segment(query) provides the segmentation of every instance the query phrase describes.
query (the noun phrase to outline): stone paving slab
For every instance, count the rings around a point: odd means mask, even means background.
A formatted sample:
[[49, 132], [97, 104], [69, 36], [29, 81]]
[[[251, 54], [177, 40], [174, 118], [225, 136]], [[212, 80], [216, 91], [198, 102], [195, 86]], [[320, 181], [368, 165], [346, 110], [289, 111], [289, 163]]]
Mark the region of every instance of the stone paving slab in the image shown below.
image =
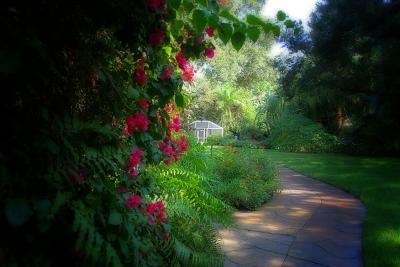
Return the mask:
[[362, 267], [362, 227], [366, 211], [365, 207], [356, 199], [349, 194], [334, 187], [297, 173], [287, 168], [280, 168], [280, 180], [282, 187], [282, 191], [274, 196], [272, 200], [256, 211], [240, 211], [235, 213], [235, 218], [237, 222], [237, 227], [233, 229], [224, 229], [220, 231], [222, 247], [226, 256], [225, 266], [240, 267], [318, 267], [324, 266], [341, 267], [351, 266], [356, 267]]

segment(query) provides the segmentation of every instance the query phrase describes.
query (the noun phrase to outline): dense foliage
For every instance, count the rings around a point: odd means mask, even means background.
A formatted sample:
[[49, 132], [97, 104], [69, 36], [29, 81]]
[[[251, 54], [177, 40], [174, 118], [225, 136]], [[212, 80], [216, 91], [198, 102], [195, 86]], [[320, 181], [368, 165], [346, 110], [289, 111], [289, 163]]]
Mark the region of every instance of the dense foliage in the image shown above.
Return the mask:
[[399, 36], [400, 26], [400, 18], [399, 14], [400, 2], [396, 0], [382, 1], [365, 1], [328, 0], [318, 4], [316, 10], [312, 15], [310, 26], [311, 30], [310, 34], [305, 33], [296, 37], [291, 36], [285, 39], [292, 52], [289, 56], [277, 62], [282, 74], [280, 82], [281, 95], [297, 104], [305, 115], [322, 124], [328, 131], [337, 135], [344, 140], [346, 151], [355, 153], [372, 154], [398, 154], [400, 150], [400, 137], [399, 110], [396, 106], [399, 100], [400, 42]]
[[277, 180], [277, 168], [267, 160], [267, 156], [264, 150], [258, 153], [255, 152], [251, 149], [238, 149], [233, 147], [220, 148], [219, 153], [215, 156], [217, 161], [210, 163], [212, 169], [221, 183], [216, 189], [216, 194], [227, 203], [237, 208], [242, 209], [254, 210], [259, 207], [271, 197], [273, 192], [278, 189]]
[[334, 152], [339, 150], [339, 143], [336, 136], [330, 134], [325, 131], [322, 126], [301, 114], [286, 109], [283, 113], [273, 125], [267, 140], [268, 147], [279, 151], [296, 152]]
[[[184, 239], [173, 228], [185, 218], [167, 210], [177, 204], [174, 199], [168, 202], [167, 183], [160, 182], [159, 176], [168, 177], [171, 173], [164, 169], [155, 174], [145, 169], [163, 162], [167, 164], [178, 159], [188, 147], [187, 138], [177, 135], [180, 131], [179, 112], [186, 102], [186, 98], [182, 93], [182, 84], [193, 82], [194, 68], [189, 59], [211, 58], [214, 52], [211, 38], [218, 38], [223, 43], [231, 43], [238, 51], [247, 39], [256, 40], [261, 33], [279, 32], [279, 26], [252, 15], [239, 19], [224, 6], [228, 1], [187, 0], [99, 1], [95, 3], [57, 1], [6, 1], [0, 6], [2, 37], [0, 48], [0, 78], [2, 82], [0, 123], [5, 127], [3, 137], [0, 142], [1, 239], [0, 244], [0, 264], [7, 266], [80, 266], [84, 265], [107, 266], [166, 266], [178, 263], [184, 265], [197, 258], [176, 248], [181, 244], [196, 252], [196, 241]], [[210, 199], [218, 208], [220, 202]], [[205, 211], [198, 214], [199, 218], [204, 217]]]

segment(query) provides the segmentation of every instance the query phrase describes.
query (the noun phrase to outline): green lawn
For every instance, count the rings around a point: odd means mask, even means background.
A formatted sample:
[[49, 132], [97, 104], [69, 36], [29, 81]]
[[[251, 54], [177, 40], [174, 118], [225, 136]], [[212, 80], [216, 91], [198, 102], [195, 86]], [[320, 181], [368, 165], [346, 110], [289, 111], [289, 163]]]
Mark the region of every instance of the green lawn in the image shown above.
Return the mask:
[[400, 159], [387, 158], [352, 157], [343, 155], [321, 154], [286, 153], [267, 150], [268, 158], [276, 162], [284, 165], [303, 174], [307, 175], [336, 186], [345, 190], [351, 193], [362, 201], [367, 208], [367, 215], [364, 227], [363, 247], [364, 249], [364, 258], [366, 266], [375, 266], [379, 267], [400, 266]]

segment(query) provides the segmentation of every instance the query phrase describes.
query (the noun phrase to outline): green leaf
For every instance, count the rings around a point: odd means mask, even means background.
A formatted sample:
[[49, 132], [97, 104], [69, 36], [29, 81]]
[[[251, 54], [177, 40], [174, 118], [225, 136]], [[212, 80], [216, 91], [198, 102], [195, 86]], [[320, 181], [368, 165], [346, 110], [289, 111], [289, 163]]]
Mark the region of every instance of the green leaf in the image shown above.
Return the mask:
[[33, 212], [27, 199], [17, 198], [19, 199], [10, 199], [6, 200], [5, 207], [5, 213], [7, 221], [12, 225], [17, 227], [21, 226], [28, 221], [28, 220], [33, 214]]
[[127, 89], [128, 95], [130, 97], [136, 99], [140, 97], [138, 96], [140, 96], [138, 91], [135, 89], [134, 89], [132, 85], [129, 85]]
[[279, 36], [280, 34], [280, 27], [278, 25], [271, 23], [266, 23], [266, 24], [263, 28], [263, 29], [266, 34], [271, 33], [272, 33], [276, 36]]
[[277, 14], [277, 18], [279, 21], [283, 21], [285, 20], [287, 16], [283, 11], [279, 10]]
[[257, 41], [259, 37], [261, 32], [259, 28], [257, 27], [249, 27], [247, 30], [247, 35], [250, 39], [251, 40], [254, 42], [256, 42]]
[[190, 0], [183, 0], [183, 5], [186, 11], [186, 12], [190, 13], [194, 7], [193, 2]]
[[203, 11], [198, 9], [197, 9], [193, 11], [192, 18], [192, 23], [194, 26], [197, 32], [197, 33], [201, 33], [204, 29], [207, 23], [207, 18]]
[[294, 30], [294, 34], [297, 35], [299, 35], [301, 32], [301, 28], [295, 28]]
[[219, 17], [215, 14], [211, 15], [208, 19], [208, 25], [214, 28], [214, 29], [218, 27]]
[[121, 225], [122, 221], [122, 217], [121, 214], [114, 210], [113, 209], [110, 213], [108, 220], [108, 224], [115, 225]]
[[197, 0], [199, 4], [206, 8], [208, 8], [208, 1], [206, 0]]
[[284, 25], [288, 28], [293, 28], [294, 26], [294, 22], [291, 20], [286, 20], [284, 23]]
[[244, 43], [246, 39], [246, 35], [244, 33], [237, 31], [232, 35], [231, 40], [231, 42], [234, 48], [238, 51], [240, 50]]
[[221, 40], [224, 44], [227, 44], [231, 37], [233, 31], [232, 26], [228, 23], [221, 23], [218, 27], [218, 35]]
[[185, 107], [187, 105], [188, 101], [188, 97], [185, 95], [181, 93], [177, 93], [175, 96], [175, 103], [176, 103], [178, 107]]
[[235, 23], [241, 24], [241, 21], [235, 16], [227, 10], [226, 9], [224, 10], [220, 13], [220, 16], [225, 18]]
[[168, 6], [172, 8], [177, 10], [180, 6], [182, 2], [182, 0], [169, 0], [168, 2]]
[[265, 24], [266, 24], [264, 20], [257, 16], [250, 14], [246, 16], [246, 20], [248, 24], [255, 25], [265, 26]]

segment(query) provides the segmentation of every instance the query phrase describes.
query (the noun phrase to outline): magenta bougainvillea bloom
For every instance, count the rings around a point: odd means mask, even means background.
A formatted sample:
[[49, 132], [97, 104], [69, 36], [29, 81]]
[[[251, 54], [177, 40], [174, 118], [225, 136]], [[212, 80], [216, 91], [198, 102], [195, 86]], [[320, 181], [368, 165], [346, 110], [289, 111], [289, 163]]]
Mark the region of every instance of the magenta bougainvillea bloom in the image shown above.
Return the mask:
[[148, 130], [148, 126], [150, 123], [150, 122], [146, 116], [142, 112], [138, 112], [134, 115], [131, 115], [126, 118], [126, 123], [124, 128], [126, 133], [126, 134], [131, 135], [135, 132], [144, 132]]
[[204, 55], [208, 58], [212, 59], [214, 57], [215, 49], [213, 48], [205, 48], [204, 53]]
[[168, 126], [169, 129], [172, 133], [172, 131], [179, 132], [180, 132], [181, 128], [181, 121], [179, 116], [176, 116], [176, 117], [172, 119], [172, 120]]
[[183, 54], [182, 51], [179, 51], [176, 56], [177, 57], [175, 57], [178, 64], [179, 68], [183, 70], [184, 69], [187, 67], [187, 62], [186, 58]]
[[165, 34], [163, 30], [157, 30], [151, 33], [150, 32], [149, 39], [149, 43], [154, 46], [158, 46], [162, 44], [164, 40]]
[[146, 99], [141, 99], [139, 102], [139, 106], [144, 110], [148, 109], [150, 105], [149, 104]]
[[174, 71], [172, 67], [171, 66], [167, 66], [167, 67], [164, 72], [160, 75], [160, 80], [165, 80], [171, 77], [172, 76]]
[[137, 167], [137, 166], [140, 162], [141, 158], [143, 154], [143, 153], [139, 148], [135, 148], [131, 153], [129, 159], [128, 165], [129, 169]]
[[182, 70], [182, 76], [183, 80], [190, 83], [194, 81], [194, 67], [189, 65], [187, 65], [185, 69]]
[[125, 203], [128, 208], [138, 208], [140, 205], [140, 201], [141, 203], [142, 197], [139, 195], [135, 195], [130, 197], [126, 200], [126, 202]]
[[146, 73], [144, 67], [145, 62], [143, 61], [145, 60], [141, 59], [138, 62], [137, 67], [134, 74], [134, 78], [138, 83], [138, 84], [142, 86], [146, 85], [147, 81], [147, 78]]
[[211, 27], [207, 27], [205, 31], [206, 31], [206, 32], [209, 37], [213, 37], [214, 35], [214, 29]]

